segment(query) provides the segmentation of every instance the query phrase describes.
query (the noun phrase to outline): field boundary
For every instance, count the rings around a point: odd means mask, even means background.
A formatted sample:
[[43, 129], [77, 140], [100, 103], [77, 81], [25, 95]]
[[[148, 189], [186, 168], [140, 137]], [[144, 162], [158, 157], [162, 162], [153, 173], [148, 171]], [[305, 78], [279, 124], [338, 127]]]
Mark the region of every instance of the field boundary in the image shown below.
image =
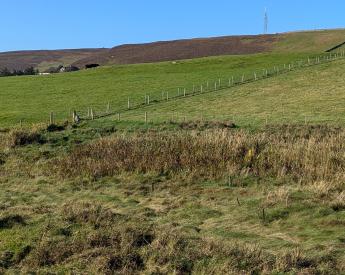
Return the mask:
[[[220, 78], [216, 81], [212, 82], [212, 84], [208, 81], [198, 85], [194, 85], [193, 89], [177, 88], [177, 92], [174, 96], [166, 92], [162, 92], [162, 95], [160, 99], [154, 98], [156, 99], [151, 98], [150, 94], [146, 94], [144, 102], [134, 105], [130, 98], [128, 98], [126, 107], [112, 111], [109, 103], [104, 107], [105, 111], [97, 112], [91, 107], [87, 108], [87, 114], [79, 116], [77, 117], [81, 120], [94, 120], [117, 115], [119, 116], [123, 113], [135, 110], [147, 108], [149, 106], [155, 105], [171, 101], [172, 100], [176, 100], [225, 90], [274, 77], [304, 68], [312, 67], [345, 58], [345, 52], [331, 54], [322, 55], [293, 62], [289, 64], [285, 64], [281, 66], [276, 66], [270, 69], [266, 69], [260, 70], [262, 73], [254, 72], [248, 79], [248, 75], [242, 75], [242, 77], [235, 79], [233, 76], [225, 80]], [[82, 111], [73, 111], [77, 114], [82, 113]], [[76, 118], [73, 114], [71, 119], [75, 120]]]
[[[215, 81], [204, 81], [198, 85], [194, 85], [188, 89], [186, 88], [176, 88], [175, 92], [167, 91], [168, 90], [162, 91], [157, 97], [157, 92], [146, 93], [144, 99], [138, 103], [137, 98], [131, 98], [129, 97], [122, 103], [124, 107], [113, 110], [109, 101], [96, 110], [96, 104], [90, 104], [89, 106], [81, 107], [77, 109], [70, 109], [66, 118], [67, 119], [61, 119], [60, 122], [72, 121], [72, 123], [78, 123], [81, 121], [89, 121], [113, 116], [117, 116], [119, 121], [121, 116], [121, 115], [134, 110], [144, 109], [150, 106], [160, 104], [174, 100], [179, 100], [201, 95], [212, 93], [237, 87], [251, 83], [275, 77], [305, 68], [311, 67], [332, 62], [341, 59], [345, 59], [345, 51], [318, 55], [301, 60], [294, 61], [290, 63], [267, 69], [256, 70], [250, 75], [246, 74], [231, 76], [227, 79], [221, 78]], [[49, 125], [58, 123], [55, 112], [51, 111], [46, 121]], [[23, 120], [20, 120], [19, 125], [23, 126]]]

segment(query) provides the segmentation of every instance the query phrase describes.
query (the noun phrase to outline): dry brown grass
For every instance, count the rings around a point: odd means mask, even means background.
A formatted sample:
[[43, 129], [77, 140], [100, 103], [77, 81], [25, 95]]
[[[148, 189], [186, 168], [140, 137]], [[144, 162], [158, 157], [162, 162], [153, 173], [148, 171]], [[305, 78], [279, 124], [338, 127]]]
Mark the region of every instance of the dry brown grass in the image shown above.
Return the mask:
[[15, 128], [11, 129], [8, 133], [1, 133], [0, 150], [4, 150], [17, 147], [18, 146], [22, 146], [34, 143], [38, 143], [40, 144], [44, 142], [44, 138], [40, 132], [41, 129], [38, 127], [34, 127], [29, 129]]
[[57, 171], [64, 177], [73, 177], [78, 176], [96, 178], [116, 175], [122, 172], [132, 172], [145, 173], [152, 172], [164, 174], [177, 174], [182, 173], [186, 175], [210, 178], [219, 178], [229, 174], [247, 173], [262, 177], [288, 177], [300, 182], [333, 181], [341, 182], [344, 178], [345, 158], [345, 130], [338, 131], [316, 130], [314, 134], [309, 131], [296, 129], [293, 134], [288, 128], [286, 131], [266, 131], [254, 134], [243, 131], [231, 131], [225, 130], [197, 132], [198, 131], [173, 133], [153, 133], [126, 135], [118, 135], [98, 140], [90, 144], [80, 146], [74, 149], [70, 154], [56, 162]]
[[[319, 274], [319, 263], [322, 267], [322, 260], [309, 258], [297, 249], [292, 250], [282, 254], [274, 255], [264, 251], [256, 244], [231, 243], [203, 237], [192, 237], [185, 234], [178, 228], [167, 226], [152, 227], [131, 221], [127, 216], [121, 222], [105, 223], [100, 227], [93, 227], [84, 231], [93, 219], [95, 209], [105, 214], [100, 214], [99, 219], [105, 221], [111, 211], [100, 206], [76, 202], [72, 209], [65, 205], [62, 209], [62, 215], [73, 216], [73, 220], [67, 217], [69, 232], [60, 230], [60, 237], [55, 237], [51, 234], [57, 231], [53, 224], [49, 226], [36, 246], [30, 249], [25, 258], [21, 262], [21, 270], [27, 272], [62, 265], [67, 266], [72, 263], [87, 267], [90, 273], [113, 274], [251, 274], [281, 272], [303, 272], [307, 274]], [[335, 265], [333, 270], [337, 270]]]

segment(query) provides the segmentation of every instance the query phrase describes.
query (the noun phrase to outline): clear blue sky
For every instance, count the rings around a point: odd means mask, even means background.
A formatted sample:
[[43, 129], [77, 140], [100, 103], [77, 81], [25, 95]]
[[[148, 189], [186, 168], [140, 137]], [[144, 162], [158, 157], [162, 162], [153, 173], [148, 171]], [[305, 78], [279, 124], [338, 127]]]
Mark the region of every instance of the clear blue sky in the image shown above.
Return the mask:
[[46, 0], [0, 0], [0, 16], [2, 24], [0, 31], [0, 51], [38, 49], [82, 48], [89, 47], [109, 47], [126, 43], [136, 43], [184, 38], [245, 34], [257, 34], [263, 32], [263, 18], [264, 8], [267, 7], [269, 14], [269, 33], [298, 30], [345, 27], [345, 0], [331, 0], [327, 1], [311, 0], [210, 0], [58, 0], [54, 1]]

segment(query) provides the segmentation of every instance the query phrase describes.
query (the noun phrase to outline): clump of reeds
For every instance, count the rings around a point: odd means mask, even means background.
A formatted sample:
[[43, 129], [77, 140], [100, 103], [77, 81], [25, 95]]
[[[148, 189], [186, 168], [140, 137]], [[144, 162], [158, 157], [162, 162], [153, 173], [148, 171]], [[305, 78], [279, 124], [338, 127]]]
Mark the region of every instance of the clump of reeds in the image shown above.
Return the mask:
[[31, 144], [36, 143], [43, 143], [44, 139], [42, 135], [39, 130], [34, 128], [32, 129], [24, 129], [16, 128], [11, 130], [7, 133], [2, 135], [2, 139], [1, 146], [3, 148], [14, 148], [18, 146], [22, 146]]
[[297, 130], [289, 132], [289, 129], [277, 131], [265, 131], [257, 133], [252, 133], [244, 131], [232, 131], [222, 130], [169, 133], [156, 133], [117, 135], [100, 139], [92, 143], [76, 147], [70, 154], [56, 162], [57, 171], [64, 177], [70, 177], [83, 176], [95, 178], [116, 175], [122, 172], [133, 172], [144, 173], [153, 172], [165, 174], [180, 174], [211, 178], [217, 178], [229, 173], [240, 173], [244, 171], [257, 176], [288, 177], [297, 181], [306, 181], [339, 180], [344, 179], [345, 159], [345, 131], [330, 132]]

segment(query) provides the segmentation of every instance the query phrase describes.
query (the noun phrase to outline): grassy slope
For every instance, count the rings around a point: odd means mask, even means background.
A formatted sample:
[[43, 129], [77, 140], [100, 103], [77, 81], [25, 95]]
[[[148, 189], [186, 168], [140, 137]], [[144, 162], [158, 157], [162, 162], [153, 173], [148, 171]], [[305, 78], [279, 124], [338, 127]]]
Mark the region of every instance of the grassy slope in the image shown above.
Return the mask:
[[92, 107], [97, 111], [103, 111], [109, 101], [113, 110], [127, 106], [127, 97], [130, 96], [133, 103], [144, 102], [144, 95], [149, 93], [152, 98], [161, 96], [161, 90], [169, 91], [172, 95], [177, 93], [177, 87], [190, 89], [194, 84], [199, 85], [209, 80], [212, 85], [219, 77], [226, 81], [229, 76], [241, 77], [242, 73], [253, 75], [254, 70], [260, 73], [264, 69], [279, 65], [303, 58], [312, 53], [322, 52], [337, 44], [342, 42], [345, 35], [345, 30], [329, 30], [325, 31], [284, 33], [274, 47], [274, 53], [245, 56], [227, 56], [206, 58], [183, 61], [173, 64], [169, 62], [152, 64], [105, 67], [90, 71], [48, 76], [4, 78], [0, 78], [0, 126], [10, 126], [17, 123], [22, 119], [27, 122], [37, 122], [47, 120], [51, 111], [57, 113], [58, 120], [70, 117], [70, 110], [75, 109], [85, 112], [88, 107]]
[[[122, 113], [122, 119], [144, 121], [144, 112], [148, 113], [149, 120], [155, 122], [173, 119], [181, 120], [185, 118], [188, 120], [201, 118], [235, 120], [236, 123], [243, 125], [256, 125], [265, 124], [267, 119], [269, 123], [303, 123], [307, 118], [307, 122], [344, 124], [345, 120], [345, 110], [344, 106], [345, 100], [343, 89], [345, 82], [342, 76], [342, 72], [345, 68], [345, 60], [340, 60], [335, 62], [302, 69], [272, 78], [249, 84], [216, 92], [212, 92], [162, 103], [154, 104], [143, 109]], [[116, 116], [104, 120], [115, 120]]]
[[178, 87], [184, 87], [190, 90], [194, 84], [199, 85], [209, 80], [211, 85], [220, 78], [225, 82], [231, 75], [238, 79], [243, 73], [252, 76], [254, 71], [262, 74], [262, 69], [275, 66], [305, 58], [305, 54], [260, 54], [248, 56], [231, 56], [207, 58], [183, 61], [173, 64], [169, 62], [163, 63], [122, 66], [106, 67], [88, 71], [47, 76], [21, 77], [0, 78], [0, 126], [9, 126], [17, 123], [22, 119], [26, 122], [38, 122], [47, 120], [51, 111], [57, 114], [58, 119], [64, 119], [69, 118], [70, 109], [86, 112], [87, 107], [93, 107], [96, 111], [105, 110], [107, 102], [111, 102], [112, 110], [127, 107], [127, 97], [131, 97], [131, 103], [143, 103], [145, 94], [150, 94], [152, 99], [161, 97], [161, 90], [169, 91], [170, 95], [176, 95]]
[[293, 32], [281, 34], [278, 41], [273, 48], [275, 53], [276, 52], [323, 52], [345, 41], [345, 29], [338, 29], [334, 30], [309, 31], [301, 32]]

